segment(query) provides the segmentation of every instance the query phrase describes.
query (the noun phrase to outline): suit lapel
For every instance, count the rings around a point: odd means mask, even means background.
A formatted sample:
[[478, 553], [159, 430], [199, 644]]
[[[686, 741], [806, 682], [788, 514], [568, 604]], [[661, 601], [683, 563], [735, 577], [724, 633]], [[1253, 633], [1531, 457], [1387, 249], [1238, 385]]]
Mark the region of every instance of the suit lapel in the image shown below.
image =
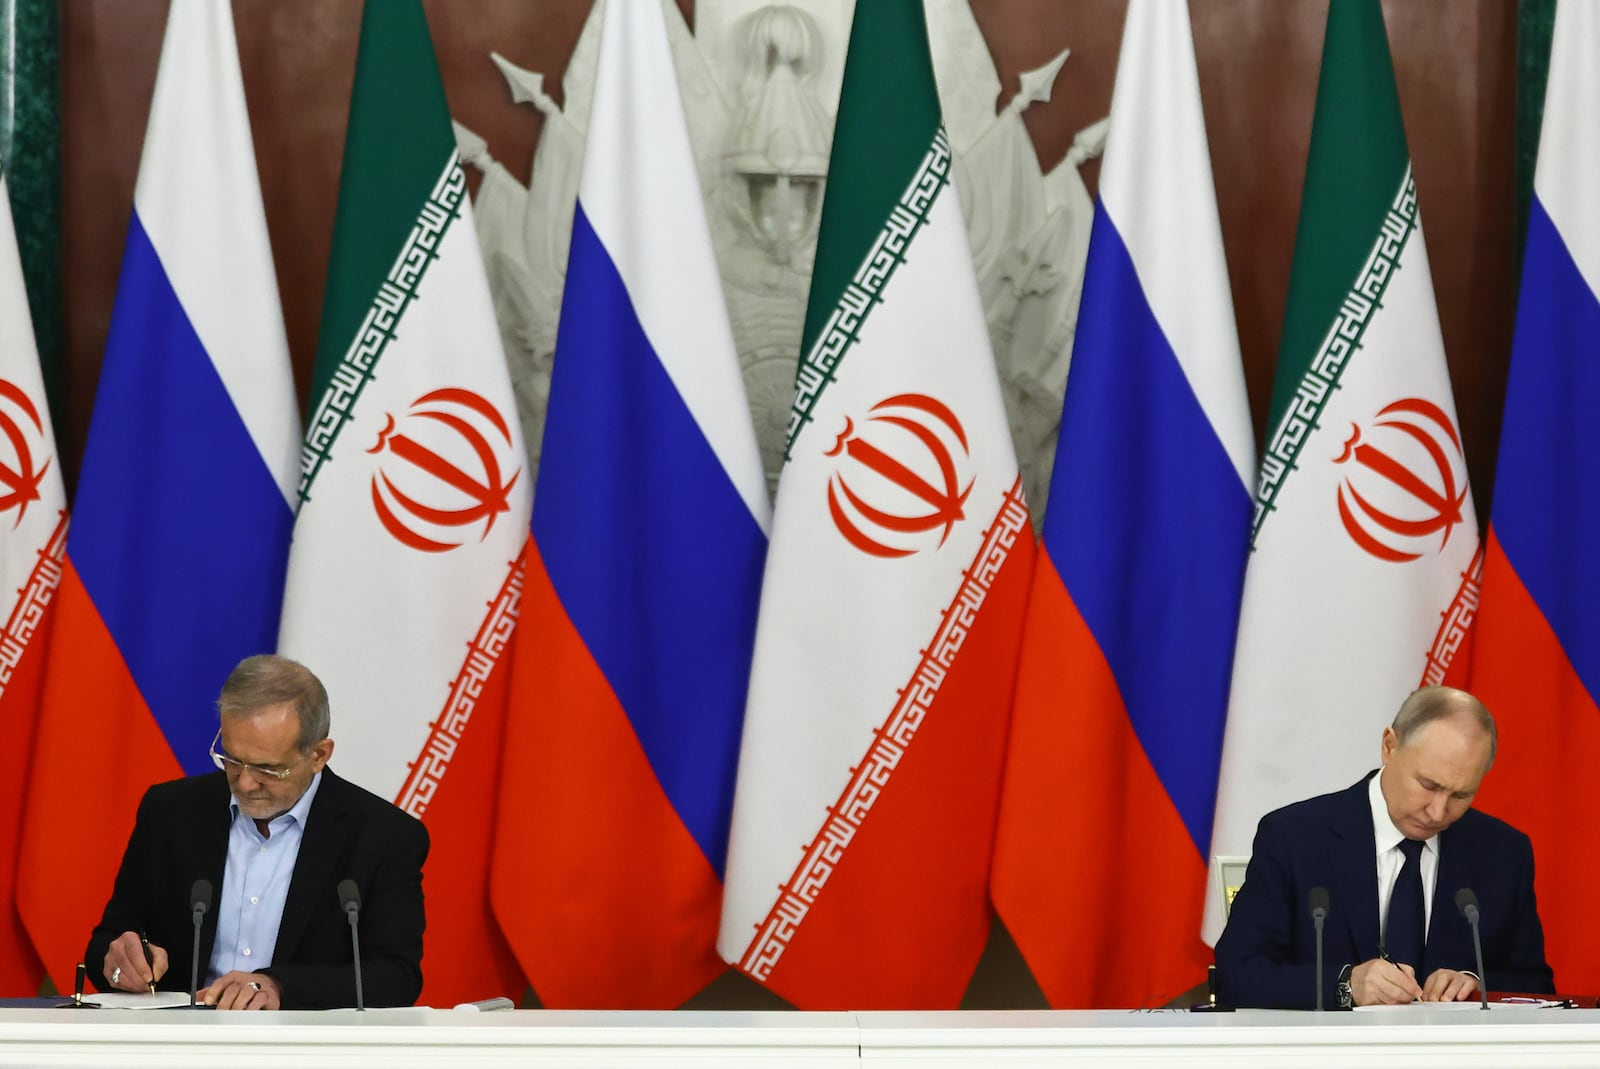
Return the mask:
[[333, 874], [333, 868], [348, 834], [348, 812], [345, 783], [325, 767], [309, 813], [284, 906], [272, 961], [280, 964], [288, 960], [297, 948], [321, 897], [331, 895], [338, 878]]
[[1376, 852], [1368, 790], [1370, 776], [1341, 794], [1338, 803], [1338, 810], [1332, 823], [1333, 866], [1338, 875], [1339, 900], [1350, 904], [1344, 911], [1357, 963], [1377, 956], [1380, 929], [1378, 911]]
[[1471, 960], [1470, 929], [1455, 907], [1454, 896], [1459, 888], [1471, 886], [1469, 862], [1473, 851], [1463, 842], [1462, 826], [1458, 823], [1446, 829], [1439, 837], [1439, 862], [1436, 875], [1426, 947], [1426, 956], [1432, 969], [1435, 963]]
[[218, 787], [213, 797], [204, 804], [199, 815], [200, 834], [194, 840], [198, 849], [195, 868], [196, 877], [208, 879], [212, 887], [212, 901], [202, 920], [199, 951], [200, 981], [203, 985], [213, 951], [218, 923], [218, 907], [225, 876], [232, 821], [232, 795], [223, 772], [215, 773]]

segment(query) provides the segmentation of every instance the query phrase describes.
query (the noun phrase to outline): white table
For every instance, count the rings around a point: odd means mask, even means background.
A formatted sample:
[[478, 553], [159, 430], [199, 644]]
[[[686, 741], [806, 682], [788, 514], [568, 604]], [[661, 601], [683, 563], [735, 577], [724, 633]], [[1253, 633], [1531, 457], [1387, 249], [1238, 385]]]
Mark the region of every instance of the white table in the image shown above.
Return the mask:
[[1375, 1064], [1474, 1066], [1600, 1066], [1600, 1010], [1501, 1009], [1487, 1012], [1417, 1007], [1382, 1014], [1258, 1011], [1205, 1015], [1170, 1012], [975, 1011], [938, 1013], [628, 1012], [509, 1011], [479, 1014], [426, 1009], [259, 1014], [175, 1011], [0, 1010], [0, 1065], [182, 1066], [464, 1066], [489, 1065], [610, 1067], [776, 1065], [800, 1068], [877, 1062], [908, 1066], [1182, 1065], [1205, 1066], [1349, 1066], [1371, 1058]]

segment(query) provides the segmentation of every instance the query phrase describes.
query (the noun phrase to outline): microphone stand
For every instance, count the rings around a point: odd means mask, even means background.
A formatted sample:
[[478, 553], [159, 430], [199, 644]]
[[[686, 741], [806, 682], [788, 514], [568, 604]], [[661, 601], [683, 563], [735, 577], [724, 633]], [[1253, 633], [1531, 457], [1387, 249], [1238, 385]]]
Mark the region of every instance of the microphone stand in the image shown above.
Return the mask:
[[1320, 1012], [1324, 1010], [1323, 954], [1324, 946], [1324, 917], [1319, 910], [1313, 914], [1315, 933], [1316, 1004], [1315, 1009]]
[[[1472, 932], [1478, 975], [1478, 984], [1480, 992], [1480, 1009], [1488, 1010], [1486, 978], [1480, 931], [1480, 912], [1474, 896], [1473, 900], [1462, 903], [1462, 913], [1468, 921]], [[1463, 896], [1458, 892], [1458, 902]]]
[[351, 934], [356, 995], [356, 1009], [364, 1012], [364, 1003], [358, 929], [358, 911], [351, 908], [348, 913]]
[[1311, 889], [1308, 898], [1310, 912], [1314, 925], [1315, 943], [1316, 1011], [1324, 1011], [1324, 927], [1328, 906], [1328, 894], [1325, 888], [1319, 886]]
[[191, 982], [189, 990], [189, 1008], [196, 1008], [199, 974], [199, 953], [203, 920], [212, 902], [213, 888], [209, 880], [201, 879], [195, 881], [191, 889], [191, 908], [193, 928], [191, 952]]
[[189, 1007], [196, 1007], [198, 986], [200, 930], [202, 925], [204, 910], [196, 908], [193, 913], [193, 923], [194, 931], [192, 940], [191, 963], [191, 981], [189, 995]]
[[1486, 982], [1484, 978], [1484, 971], [1483, 956], [1479, 926], [1475, 917], [1471, 925], [1477, 965], [1479, 970], [1480, 1008], [1484, 1010], [1488, 1010]]
[[359, 946], [358, 926], [361, 901], [359, 887], [353, 879], [345, 879], [338, 884], [336, 890], [341, 906], [347, 914], [351, 934], [356, 1000], [356, 1010], [364, 1011], [364, 998], [362, 980], [362, 964]]

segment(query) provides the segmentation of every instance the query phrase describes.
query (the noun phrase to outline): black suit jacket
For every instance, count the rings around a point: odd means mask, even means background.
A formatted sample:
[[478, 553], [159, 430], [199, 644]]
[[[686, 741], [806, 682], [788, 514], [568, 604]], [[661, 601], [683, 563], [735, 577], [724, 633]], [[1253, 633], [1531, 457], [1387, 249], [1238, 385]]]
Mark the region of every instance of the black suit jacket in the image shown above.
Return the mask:
[[[271, 967], [261, 970], [279, 981], [283, 1008], [329, 1008], [356, 1005], [349, 924], [337, 898], [337, 883], [354, 879], [363, 895], [359, 929], [365, 1003], [374, 1006], [413, 1005], [420, 992], [424, 912], [420, 872], [430, 846], [425, 826], [388, 802], [325, 770], [310, 810], [286, 898]], [[101, 990], [111, 990], [101, 971], [109, 943], [123, 932], [143, 929], [153, 943], [167, 949], [170, 965], [158, 988], [188, 991], [193, 925], [188, 900], [193, 881], [204, 877], [221, 895], [230, 827], [230, 790], [221, 771], [155, 785], [144, 794], [109, 902], [84, 954], [90, 977]], [[203, 986], [217, 928], [215, 901], [204, 919], [200, 935], [200, 981]]]
[[[1218, 998], [1226, 1004], [1241, 1007], [1313, 1008], [1315, 1004], [1314, 929], [1306, 899], [1314, 886], [1327, 888], [1330, 904], [1324, 927], [1324, 1005], [1335, 1005], [1335, 987], [1341, 968], [1377, 957], [1380, 938], [1375, 837], [1367, 783], [1372, 774], [1350, 788], [1285, 807], [1265, 816], [1259, 825], [1244, 884], [1238, 890], [1216, 950]], [[1486, 984], [1493, 990], [1551, 993], [1555, 990], [1535, 901], [1533, 852], [1527, 836], [1492, 816], [1471, 809], [1440, 835], [1440, 852], [1425, 953], [1425, 970], [1477, 971], [1470, 927], [1453, 902], [1458, 888], [1471, 887], [1479, 899]]]

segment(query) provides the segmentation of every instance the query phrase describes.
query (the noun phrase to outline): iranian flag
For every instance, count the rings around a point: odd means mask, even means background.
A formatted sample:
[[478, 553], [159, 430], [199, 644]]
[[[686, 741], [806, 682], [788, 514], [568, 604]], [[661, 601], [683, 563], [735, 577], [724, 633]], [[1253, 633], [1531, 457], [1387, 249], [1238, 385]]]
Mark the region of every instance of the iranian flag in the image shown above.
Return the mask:
[[[1254, 519], [1224, 745], [1212, 854], [1247, 855], [1259, 817], [1288, 802], [1348, 786], [1378, 764], [1380, 733], [1408, 694], [1421, 685], [1443, 682], [1472, 622], [1482, 558], [1384, 23], [1378, 0], [1346, 0], [1330, 5], [1311, 145]], [[1206, 937], [1214, 942], [1224, 918], [1215, 886], [1207, 896]]]
[[957, 1006], [988, 934], [990, 917], [986, 891], [1020, 627], [1034, 555], [1034, 540], [1007, 426], [937, 99], [920, 0], [876, 0], [857, 5], [846, 65], [784, 468], [777, 492], [736, 792], [719, 945], [723, 958], [802, 1008], [936, 1008]]
[[52, 606], [61, 577], [68, 519], [60, 467], [42, 379], [3, 171], [0, 169], [0, 722], [7, 734], [4, 769], [0, 777], [0, 996], [36, 995], [45, 970], [24, 929], [17, 909], [16, 888], [25, 796], [43, 678], [44, 653], [54, 614]]
[[531, 500], [523, 445], [450, 120], [423, 11], [414, 0], [365, 5], [310, 411], [279, 650], [309, 665], [327, 684], [332, 704], [335, 770], [425, 821], [433, 841], [424, 881], [428, 910], [422, 1001], [437, 1005], [497, 994], [521, 995], [525, 983], [491, 919], [486, 879], [507, 695], [504, 651], [516, 619]]

